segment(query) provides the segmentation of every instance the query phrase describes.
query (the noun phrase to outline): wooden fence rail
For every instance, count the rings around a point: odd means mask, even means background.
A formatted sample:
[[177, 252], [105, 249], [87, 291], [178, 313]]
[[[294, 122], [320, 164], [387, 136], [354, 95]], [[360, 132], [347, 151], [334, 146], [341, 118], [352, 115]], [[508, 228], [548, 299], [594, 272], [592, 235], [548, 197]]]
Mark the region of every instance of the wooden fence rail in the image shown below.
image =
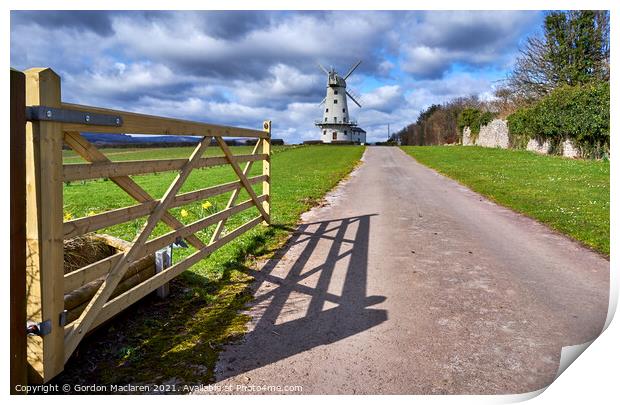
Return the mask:
[[[65, 363], [88, 332], [175, 277], [222, 246], [261, 223], [270, 224], [270, 185], [271, 121], [265, 121], [261, 130], [233, 127], [160, 117], [61, 102], [61, 78], [47, 67], [25, 70], [25, 114], [25, 135], [26, 155], [25, 182], [27, 259], [24, 259], [27, 306], [26, 320], [34, 324], [38, 332], [27, 337], [27, 353], [31, 382], [46, 382], [62, 371]], [[197, 137], [197, 145], [189, 158], [113, 162], [85, 138], [79, 132], [128, 133], [151, 135], [192, 135]], [[146, 218], [146, 222], [135, 238], [116, 254], [65, 274], [63, 264], [63, 241], [140, 218]], [[63, 221], [63, 182], [108, 178], [135, 200], [136, 204], [109, 210], [89, 216]], [[197, 250], [182, 260], [125, 290], [127, 280], [135, 280], [139, 262], [180, 239], [184, 239]], [[194, 169], [230, 165], [239, 180], [182, 193], [178, 192]], [[231, 193], [226, 207], [188, 224], [182, 222], [171, 213], [171, 209], [225, 193]], [[177, 170], [177, 175], [161, 198], [154, 198], [129, 176]], [[97, 289], [91, 300], [79, 308], [82, 313], [68, 324], [63, 298], [84, 287], [92, 290], [94, 281]], [[256, 144], [251, 154], [233, 155], [223, 137], [256, 138]], [[255, 207], [259, 216], [226, 233], [225, 224], [230, 217]], [[62, 164], [62, 144], [67, 145], [89, 163], [77, 164]], [[223, 156], [202, 157], [214, 139]], [[152, 232], [161, 221], [171, 229], [168, 233], [152, 238]], [[262, 175], [249, 177], [252, 163], [263, 161]], [[215, 225], [210, 241], [200, 239], [198, 232]], [[21, 95], [11, 92], [12, 115]], [[238, 203], [237, 199], [243, 190], [250, 198]], [[253, 187], [261, 184], [262, 192], [257, 194]], [[17, 75], [11, 72], [11, 84]]]

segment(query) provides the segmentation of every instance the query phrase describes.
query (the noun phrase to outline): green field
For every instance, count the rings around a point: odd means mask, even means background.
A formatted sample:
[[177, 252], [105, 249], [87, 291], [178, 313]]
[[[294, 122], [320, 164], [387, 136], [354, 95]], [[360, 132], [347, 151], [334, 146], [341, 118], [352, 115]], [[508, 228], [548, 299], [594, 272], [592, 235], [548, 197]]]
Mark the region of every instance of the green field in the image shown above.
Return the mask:
[[[141, 160], [148, 159], [164, 159], [187, 158], [194, 147], [169, 147], [167, 148], [103, 148], [99, 150], [113, 161]], [[83, 159], [72, 150], [63, 150], [63, 162], [67, 164], [78, 163], [86, 163]], [[252, 152], [253, 146], [235, 146], [231, 148], [235, 154], [248, 154]], [[216, 156], [223, 155], [221, 149], [217, 146], [210, 146], [205, 151], [204, 156]], [[294, 146], [284, 146], [274, 145], [271, 149], [273, 154], [296, 147]]]
[[552, 156], [544, 156], [524, 151], [477, 147], [445, 146], [410, 147], [400, 147], [419, 162], [436, 170], [503, 205], [534, 218], [600, 252], [609, 255], [610, 235], [610, 161], [576, 160]]
[[[300, 214], [315, 204], [356, 166], [365, 148], [357, 146], [276, 147], [272, 159], [272, 227], [259, 226], [230, 243], [193, 267], [172, 283], [172, 295], [167, 301], [140, 304], [84, 341], [77, 355], [68, 363], [59, 380], [107, 383], [160, 383], [174, 377], [188, 383], [208, 382], [211, 378], [218, 351], [222, 344], [244, 333], [247, 318], [239, 313], [250, 297], [248, 287], [252, 279], [246, 270], [258, 258], [268, 256], [283, 243], [299, 219]], [[72, 183], [64, 186], [64, 208], [66, 217], [74, 218], [136, 203], [111, 181], [97, 180]], [[235, 180], [236, 176], [229, 166], [194, 170], [180, 191], [189, 191]], [[192, 148], [170, 148], [166, 149], [116, 149], [104, 150], [112, 160], [125, 160], [188, 157]], [[202, 201], [169, 211], [185, 224], [223, 208], [230, 193], [209, 200], [212, 206], [205, 210]], [[160, 173], [132, 177], [156, 199], [163, 194], [177, 173]], [[129, 240], [133, 238], [143, 223], [143, 219], [99, 231]], [[225, 229], [230, 230], [258, 215], [258, 210], [253, 208], [230, 218]], [[175, 250], [174, 261], [193, 252], [193, 248]], [[159, 224], [153, 233], [153, 238], [169, 231], [165, 225]], [[252, 147], [231, 147], [234, 154], [250, 153]], [[197, 235], [207, 243], [214, 226]], [[66, 151], [65, 162], [76, 163], [81, 159]], [[261, 175], [262, 166], [258, 161], [250, 175]], [[96, 364], [96, 368], [86, 367], [83, 355]], [[212, 147], [209, 155], [222, 155], [218, 147]], [[249, 198], [245, 192], [239, 196], [239, 203]], [[254, 188], [260, 194], [260, 184]]]

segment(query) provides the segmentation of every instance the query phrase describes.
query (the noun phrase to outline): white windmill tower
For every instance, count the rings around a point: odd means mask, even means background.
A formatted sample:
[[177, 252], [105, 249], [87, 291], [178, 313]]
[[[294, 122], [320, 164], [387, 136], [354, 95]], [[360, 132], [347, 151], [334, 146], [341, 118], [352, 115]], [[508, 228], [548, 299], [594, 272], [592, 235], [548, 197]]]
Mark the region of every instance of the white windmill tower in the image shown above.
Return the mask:
[[319, 105], [324, 105], [323, 120], [314, 123], [321, 128], [321, 140], [325, 143], [331, 143], [335, 141], [352, 142], [365, 144], [366, 140], [366, 132], [362, 129], [358, 127], [356, 122], [350, 120], [347, 102], [347, 96], [357, 105], [361, 108], [360, 104], [346, 89], [346, 80], [361, 63], [361, 60], [352, 67], [343, 78], [332, 68], [328, 72], [324, 67], [319, 64], [319, 67], [328, 75], [327, 84], [326, 96]]

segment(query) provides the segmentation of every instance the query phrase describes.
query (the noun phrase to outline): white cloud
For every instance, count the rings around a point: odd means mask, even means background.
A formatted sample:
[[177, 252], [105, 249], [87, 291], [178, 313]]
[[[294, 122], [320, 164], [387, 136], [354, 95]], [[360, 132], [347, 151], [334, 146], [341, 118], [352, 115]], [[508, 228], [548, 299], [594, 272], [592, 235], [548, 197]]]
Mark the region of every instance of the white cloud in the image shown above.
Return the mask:
[[395, 66], [395, 64], [387, 60], [383, 60], [385, 61], [380, 62], [378, 68], [378, 73], [383, 76], [389, 76]]
[[306, 72], [314, 71], [316, 61], [351, 63], [362, 55], [366, 57], [366, 67], [373, 70], [378, 64], [373, 57], [374, 49], [382, 43], [381, 34], [394, 22], [390, 13], [357, 12], [353, 13], [329, 13], [322, 15], [292, 13], [260, 28], [247, 32], [242, 38], [222, 38], [211, 36], [197, 27], [195, 19], [186, 19], [183, 14], [174, 14], [169, 18], [138, 24], [127, 16], [116, 17], [113, 24], [119, 43], [130, 55], [145, 57], [161, 63], [166, 62], [193, 74], [248, 78], [262, 78], [268, 73], [271, 66], [279, 64], [296, 65]]
[[382, 111], [389, 111], [398, 108], [404, 101], [401, 88], [399, 85], [387, 85], [376, 88], [372, 91], [362, 95], [361, 100], [363, 108], [374, 109]]
[[21, 69], [33, 66], [51, 66], [62, 76], [64, 100], [161, 115], [258, 128], [264, 119], [274, 120], [274, 137], [282, 137], [291, 142], [319, 138], [319, 131], [312, 122], [321, 117], [320, 103], [325, 91], [325, 78], [315, 64], [333, 65], [342, 73], [361, 57], [364, 62], [348, 82], [348, 87], [365, 89], [360, 100], [364, 108], [350, 107], [371, 141], [385, 139], [388, 122], [394, 131], [416, 120], [418, 112], [433, 103], [441, 103], [453, 97], [475, 94], [490, 97], [497, 74], [507, 67], [524, 32], [537, 24], [540, 12], [270, 12], [178, 12], [53, 13], [40, 15], [12, 13], [11, 40], [11, 65]]
[[527, 11], [433, 11], [421, 13], [421, 18], [409, 21], [404, 37], [409, 37], [410, 41], [402, 41], [400, 47], [401, 65], [404, 71], [411, 73], [420, 78], [442, 78], [454, 63], [469, 65], [493, 64], [501, 65], [514, 56], [514, 50], [521, 36], [539, 22], [540, 14]]
[[123, 63], [115, 63], [112, 69], [102, 70], [86, 71], [79, 75], [75, 76], [69, 76], [68, 83], [75, 87], [76, 90], [83, 93], [87, 93], [91, 92], [104, 97], [126, 94], [139, 94], [149, 90], [177, 85], [186, 82], [184, 78], [177, 75], [168, 67], [160, 64], [140, 63], [133, 63], [128, 66]]
[[412, 73], [422, 78], [441, 78], [449, 66], [451, 58], [447, 51], [437, 48], [433, 48], [426, 46], [416, 46], [414, 47], [405, 47], [403, 50], [403, 58], [401, 66], [405, 72]]
[[316, 103], [320, 102], [321, 93], [324, 86], [324, 76], [318, 73], [314, 74], [306, 74], [293, 67], [280, 63], [269, 68], [269, 76], [264, 79], [257, 81], [251, 81], [235, 80], [236, 87], [234, 91], [239, 101], [250, 104], [265, 103], [286, 104], [300, 100], [305, 100], [314, 99]]

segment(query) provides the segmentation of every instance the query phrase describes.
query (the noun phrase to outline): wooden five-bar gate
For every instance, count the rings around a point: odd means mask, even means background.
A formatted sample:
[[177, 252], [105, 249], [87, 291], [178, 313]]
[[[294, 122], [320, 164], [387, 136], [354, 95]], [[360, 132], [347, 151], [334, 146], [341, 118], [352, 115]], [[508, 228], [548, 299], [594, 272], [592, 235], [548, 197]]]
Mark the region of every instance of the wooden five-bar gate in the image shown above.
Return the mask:
[[[62, 371], [65, 363], [88, 332], [167, 282], [223, 245], [261, 223], [270, 224], [270, 159], [271, 121], [265, 121], [261, 130], [231, 127], [131, 113], [61, 102], [61, 78], [49, 68], [35, 68], [20, 72], [12, 71], [11, 133], [25, 133], [26, 262], [12, 264], [12, 297], [20, 295], [20, 265], [26, 282], [26, 316], [19, 331], [19, 297], [15, 300], [12, 344], [20, 351], [19, 339], [29, 321], [35, 333], [27, 336], [27, 358], [31, 382], [46, 382]], [[190, 156], [185, 159], [148, 160], [113, 162], [84, 137], [80, 132], [125, 133], [152, 135], [189, 135], [201, 137]], [[114, 255], [66, 274], [63, 270], [63, 240], [136, 219], [146, 217], [146, 222], [128, 248]], [[65, 221], [63, 217], [63, 182], [107, 177], [135, 200], [135, 205]], [[184, 239], [196, 249], [194, 253], [117, 296], [113, 293], [133, 263], [179, 240]], [[237, 181], [178, 194], [193, 169], [229, 164], [238, 177]], [[170, 213], [170, 209], [224, 193], [231, 193], [225, 209], [185, 225]], [[68, 323], [63, 300], [64, 294], [102, 277], [103, 283], [75, 321]], [[154, 198], [129, 176], [163, 171], [179, 171], [162, 198]], [[224, 137], [257, 138], [253, 153], [246, 155], [233, 155]], [[225, 226], [228, 217], [256, 206], [260, 215], [227, 233]], [[63, 164], [62, 153], [63, 143], [89, 163], [82, 164]], [[203, 153], [214, 139], [224, 156], [203, 157]], [[149, 237], [160, 220], [172, 230], [155, 238]], [[202, 241], [196, 233], [214, 224], [215, 229], [209, 241]], [[254, 161], [262, 161], [262, 175], [248, 177]], [[236, 202], [243, 189], [250, 197], [247, 201]], [[20, 353], [15, 353], [11, 358], [19, 370]], [[262, 183], [262, 194], [258, 195], [252, 187]], [[19, 258], [19, 242], [11, 250]], [[18, 178], [20, 169], [18, 165], [11, 177]], [[12, 195], [12, 199], [19, 200], [20, 195]]]

